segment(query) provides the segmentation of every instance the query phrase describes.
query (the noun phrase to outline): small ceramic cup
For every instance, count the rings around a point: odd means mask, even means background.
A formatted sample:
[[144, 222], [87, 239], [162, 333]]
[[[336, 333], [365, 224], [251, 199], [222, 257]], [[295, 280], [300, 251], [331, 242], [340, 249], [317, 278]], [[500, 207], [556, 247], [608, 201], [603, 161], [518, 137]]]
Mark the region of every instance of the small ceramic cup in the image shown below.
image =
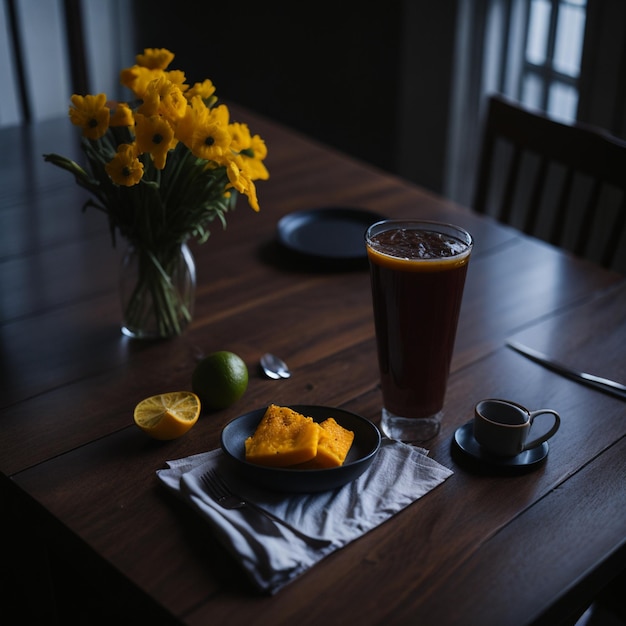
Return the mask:
[[[495, 399], [486, 399], [477, 403], [474, 410], [474, 437], [481, 447], [492, 454], [504, 457], [513, 457], [524, 451], [538, 446], [554, 435], [560, 426], [560, 416], [556, 411], [549, 409], [542, 409], [531, 411], [521, 405], [507, 400]], [[552, 427], [542, 435], [529, 440], [529, 434], [535, 418], [543, 414], [552, 414], [553, 422]]]

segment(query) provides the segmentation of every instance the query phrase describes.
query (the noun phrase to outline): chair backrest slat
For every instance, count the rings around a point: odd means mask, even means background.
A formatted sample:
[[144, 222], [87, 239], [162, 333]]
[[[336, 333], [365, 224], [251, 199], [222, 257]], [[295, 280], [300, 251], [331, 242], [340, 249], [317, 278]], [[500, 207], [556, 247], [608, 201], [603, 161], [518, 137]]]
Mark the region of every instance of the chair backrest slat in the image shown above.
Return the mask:
[[532, 187], [532, 192], [526, 213], [526, 220], [524, 224], [524, 228], [525, 232], [534, 232], [537, 226], [537, 222], [539, 217], [539, 209], [541, 205], [541, 198], [543, 197], [549, 166], [549, 161], [545, 158], [541, 158], [540, 163], [535, 174], [535, 181]]
[[506, 184], [500, 207], [500, 211], [503, 219], [510, 222], [514, 203], [515, 192], [518, 186], [518, 177], [522, 155], [522, 151], [515, 145], [510, 165], [509, 165], [506, 177]]
[[580, 225], [576, 242], [573, 248], [574, 253], [580, 256], [585, 256], [589, 242], [589, 234], [593, 228], [599, 204], [602, 185], [602, 180], [595, 180], [589, 194]]
[[[623, 250], [626, 246], [626, 240], [624, 235], [626, 232], [626, 194], [623, 194], [621, 202], [613, 227], [609, 232], [609, 237], [602, 256], [601, 263], [606, 267], [612, 267], [617, 257], [618, 251]], [[620, 249], [620, 242], [623, 242], [623, 246]]]
[[[561, 192], [559, 196], [559, 201], [552, 220], [551, 229], [551, 233], [548, 241], [554, 245], [561, 246], [564, 239], [564, 230], [563, 225], [565, 224], [574, 180], [575, 170], [572, 168], [568, 168], [561, 186]], [[529, 230], [528, 232], [533, 232]]]

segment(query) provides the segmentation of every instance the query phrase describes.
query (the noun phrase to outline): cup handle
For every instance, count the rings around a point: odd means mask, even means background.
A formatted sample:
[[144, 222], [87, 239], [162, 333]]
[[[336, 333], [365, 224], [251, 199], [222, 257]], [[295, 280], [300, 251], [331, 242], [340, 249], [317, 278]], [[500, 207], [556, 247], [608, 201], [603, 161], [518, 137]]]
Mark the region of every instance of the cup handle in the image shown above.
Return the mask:
[[526, 443], [524, 447], [524, 450], [530, 449], [535, 447], [542, 443], [554, 435], [560, 427], [560, 416], [556, 411], [549, 409], [540, 409], [529, 413], [530, 417], [530, 425], [532, 425], [536, 416], [543, 414], [552, 414], [554, 418], [554, 423], [551, 429], [544, 434]]

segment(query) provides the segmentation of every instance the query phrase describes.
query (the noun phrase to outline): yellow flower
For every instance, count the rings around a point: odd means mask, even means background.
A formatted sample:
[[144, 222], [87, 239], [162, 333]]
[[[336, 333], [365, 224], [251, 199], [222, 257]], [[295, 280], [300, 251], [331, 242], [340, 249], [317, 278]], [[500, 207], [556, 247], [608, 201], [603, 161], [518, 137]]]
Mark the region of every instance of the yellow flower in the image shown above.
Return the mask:
[[136, 57], [136, 61], [139, 66], [146, 67], [152, 69], [158, 69], [165, 70], [173, 60], [175, 56], [173, 53], [166, 49], [146, 48], [143, 54], [138, 54]]
[[164, 169], [168, 152], [175, 144], [173, 127], [165, 119], [158, 115], [146, 116], [138, 113], [135, 118], [136, 120], [136, 138], [137, 148], [139, 153], [150, 153], [151, 156], [157, 169]]
[[72, 123], [82, 128], [83, 136], [95, 141], [105, 135], [109, 125], [110, 111], [106, 104], [106, 95], [104, 94], [82, 96], [75, 94], [71, 96], [71, 101], [73, 105], [69, 110], [69, 115]]
[[269, 180], [269, 173], [263, 161], [267, 155], [267, 148], [264, 141], [259, 135], [254, 135], [251, 140], [250, 146], [241, 152], [243, 167], [248, 173], [252, 180]]
[[227, 175], [230, 183], [227, 188], [232, 187], [239, 192], [244, 194], [248, 197], [248, 201], [251, 208], [257, 212], [260, 211], [255, 185], [246, 172], [242, 167], [240, 157], [237, 157], [227, 165]]
[[127, 144], [121, 144], [118, 148], [116, 154], [110, 162], [105, 165], [105, 170], [115, 184], [126, 186], [134, 186], [140, 181], [143, 175], [144, 166], [136, 156], [135, 146]]
[[182, 71], [175, 70], [167, 72], [161, 69], [155, 68], [149, 68], [138, 65], [135, 65], [120, 72], [120, 81], [122, 85], [132, 90], [137, 98], [143, 99], [151, 82], [160, 79], [165, 78], [175, 85], [183, 92], [187, 90], [189, 86], [185, 82], [185, 75]]
[[208, 109], [204, 102], [200, 96], [195, 96], [190, 100], [190, 105], [186, 109], [184, 117], [176, 123], [175, 132], [176, 138], [181, 141], [190, 149], [192, 144], [194, 129], [208, 117]]
[[169, 81], [178, 86], [181, 91], [185, 92], [189, 87], [189, 85], [185, 84], [186, 78], [184, 72], [177, 70], [166, 71], [165, 74]]
[[230, 114], [227, 105], [221, 105], [208, 109], [208, 110], [212, 120], [226, 127], [229, 123], [229, 118]]
[[149, 116], [160, 114], [167, 118], [169, 122], [175, 123], [185, 116], [188, 103], [178, 86], [170, 81], [164, 76], [150, 82], [147, 87], [143, 100], [143, 104], [139, 107], [138, 112], [144, 115]]
[[112, 127], [120, 127], [125, 126], [130, 127], [135, 125], [133, 111], [127, 103], [119, 102], [117, 103], [109, 103], [114, 106], [115, 104], [113, 113], [111, 115], [109, 125]]
[[207, 79], [202, 82], [197, 82], [187, 91], [185, 93], [186, 98], [190, 100], [195, 96], [200, 96], [204, 100], [209, 100], [215, 93], [216, 89], [211, 80]]
[[210, 161], [220, 161], [227, 153], [229, 149], [231, 141], [231, 136], [228, 130], [227, 122], [228, 118], [228, 109], [223, 105], [214, 109], [206, 109], [206, 114], [202, 114], [197, 117], [195, 126], [192, 134], [190, 147], [193, 154], [198, 157]]
[[269, 173], [262, 161], [267, 157], [267, 149], [263, 140], [257, 135], [251, 137], [248, 126], [240, 123], [234, 123], [229, 125], [229, 129], [232, 139], [231, 148], [240, 154], [241, 159], [239, 162], [242, 168], [252, 180], [265, 180], [269, 179]]
[[122, 85], [132, 90], [137, 98], [142, 99], [150, 82], [163, 76], [164, 74], [163, 70], [157, 69], [151, 69], [135, 65], [120, 72], [120, 81]]
[[246, 124], [238, 123], [233, 123], [229, 125], [228, 129], [231, 135], [232, 140], [231, 147], [235, 152], [240, 152], [250, 146], [251, 138], [248, 126]]

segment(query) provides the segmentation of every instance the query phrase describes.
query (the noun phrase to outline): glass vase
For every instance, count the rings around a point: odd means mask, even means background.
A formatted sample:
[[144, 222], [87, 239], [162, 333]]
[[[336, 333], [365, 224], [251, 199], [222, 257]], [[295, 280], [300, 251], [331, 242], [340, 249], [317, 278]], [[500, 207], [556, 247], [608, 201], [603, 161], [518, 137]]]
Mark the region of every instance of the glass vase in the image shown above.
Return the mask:
[[140, 245], [130, 244], [122, 262], [120, 280], [120, 290], [123, 315], [122, 333], [130, 338], [147, 339], [169, 338], [181, 334], [192, 319], [195, 296], [196, 280], [195, 263], [191, 252], [186, 243], [155, 250]]

